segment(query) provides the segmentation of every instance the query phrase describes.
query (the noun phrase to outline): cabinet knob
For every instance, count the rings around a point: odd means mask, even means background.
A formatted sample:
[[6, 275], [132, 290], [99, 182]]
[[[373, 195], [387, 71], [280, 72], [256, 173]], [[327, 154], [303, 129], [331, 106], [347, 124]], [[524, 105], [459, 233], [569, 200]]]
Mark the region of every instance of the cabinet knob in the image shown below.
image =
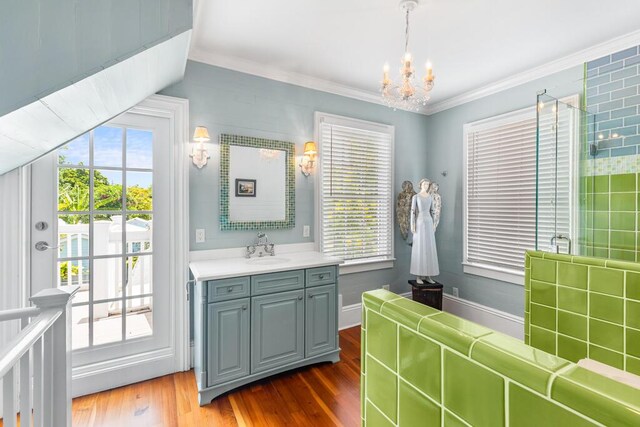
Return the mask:
[[227, 289], [230, 294], [233, 290], [233, 287], [228, 287], [228, 289]]
[[247, 310], [247, 306], [245, 305], [243, 305], [242, 308], [242, 310]]
[[324, 278], [324, 274], [320, 274], [319, 277], [320, 281], [321, 280]]
[[301, 294], [299, 297], [298, 295], [298, 300], [302, 300], [303, 298]]
[[309, 294], [308, 297], [308, 298], [312, 299], [310, 298], [313, 298], [314, 295], [313, 294]]

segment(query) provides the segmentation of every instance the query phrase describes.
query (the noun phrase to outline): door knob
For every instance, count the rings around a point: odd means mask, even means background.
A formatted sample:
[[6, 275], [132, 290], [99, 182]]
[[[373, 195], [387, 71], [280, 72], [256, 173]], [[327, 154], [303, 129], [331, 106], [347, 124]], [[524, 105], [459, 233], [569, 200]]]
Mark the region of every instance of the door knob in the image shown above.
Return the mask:
[[35, 249], [39, 251], [44, 251], [48, 249], [55, 249], [59, 248], [59, 246], [55, 246], [55, 247], [49, 245], [47, 242], [44, 241], [40, 241], [35, 244]]

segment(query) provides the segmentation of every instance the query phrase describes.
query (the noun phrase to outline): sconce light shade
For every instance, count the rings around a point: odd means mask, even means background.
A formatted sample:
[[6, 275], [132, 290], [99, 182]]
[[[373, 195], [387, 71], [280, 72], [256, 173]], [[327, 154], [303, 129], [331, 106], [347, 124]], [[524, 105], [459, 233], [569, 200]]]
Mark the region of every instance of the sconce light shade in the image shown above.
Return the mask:
[[306, 177], [310, 175], [314, 167], [315, 159], [317, 152], [317, 148], [315, 142], [309, 141], [304, 144], [303, 157], [302, 161], [299, 165], [301, 169], [301, 173]]
[[193, 148], [191, 155], [194, 165], [200, 169], [206, 165], [210, 156], [208, 152], [205, 147], [204, 143], [210, 140], [210, 138], [207, 127], [197, 126], [194, 132], [193, 139], [197, 144]]
[[317, 154], [317, 150], [315, 142], [311, 141], [307, 142], [306, 142], [304, 146], [304, 152], [303, 150], [304, 155], [313, 155]]
[[210, 138], [207, 127], [199, 126], [195, 128], [195, 129], [193, 137], [194, 141], [201, 142], [205, 142], [210, 140]]

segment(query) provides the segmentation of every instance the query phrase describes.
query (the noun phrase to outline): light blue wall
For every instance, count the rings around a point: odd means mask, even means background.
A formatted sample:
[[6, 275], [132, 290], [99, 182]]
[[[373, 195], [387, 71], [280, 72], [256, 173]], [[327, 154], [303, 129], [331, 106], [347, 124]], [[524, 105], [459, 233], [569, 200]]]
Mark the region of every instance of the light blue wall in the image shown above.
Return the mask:
[[192, 0], [2, 0], [0, 9], [0, 116], [30, 103], [97, 72], [152, 46], [192, 28]]
[[[301, 153], [303, 143], [314, 138], [314, 112], [318, 111], [395, 125], [395, 190], [399, 189], [402, 181], [408, 179], [416, 182], [426, 174], [426, 160], [428, 156], [427, 121], [426, 116], [400, 111], [394, 111], [386, 107], [245, 74], [196, 62], [189, 61], [183, 81], [160, 92], [166, 95], [188, 98], [190, 103], [190, 132], [198, 125], [207, 126], [213, 141], [209, 146], [211, 157], [207, 166], [200, 170], [190, 167], [190, 250], [200, 250], [243, 246], [253, 241], [256, 231], [219, 231], [219, 145], [217, 141], [219, 134], [226, 133], [290, 141], [296, 143], [296, 152]], [[391, 284], [394, 291], [407, 292], [409, 248], [400, 237], [397, 227], [395, 227], [395, 254], [398, 259], [395, 268], [370, 273], [345, 275], [340, 278], [340, 289], [345, 305], [359, 302], [362, 291], [380, 287], [384, 284]], [[313, 241], [314, 209], [314, 175], [306, 178], [296, 168], [296, 225], [294, 229], [268, 231], [269, 238], [277, 244], [309, 242]], [[206, 230], [206, 243], [195, 244], [195, 231], [198, 227]], [[302, 225], [311, 225], [312, 234], [310, 238], [302, 238]]]
[[[561, 97], [573, 94], [583, 94], [583, 66], [578, 66], [454, 108], [429, 116], [427, 120], [428, 130], [429, 151], [426, 157], [427, 170], [440, 184], [440, 191], [443, 201], [441, 220], [436, 234], [441, 275], [437, 278], [445, 285], [445, 292], [452, 293], [452, 287], [459, 287], [459, 297], [510, 313], [522, 316], [524, 311], [524, 287], [462, 273], [463, 247], [463, 124], [535, 105], [537, 92], [546, 88], [551, 96]], [[448, 172], [446, 178], [439, 175], [444, 169]]]

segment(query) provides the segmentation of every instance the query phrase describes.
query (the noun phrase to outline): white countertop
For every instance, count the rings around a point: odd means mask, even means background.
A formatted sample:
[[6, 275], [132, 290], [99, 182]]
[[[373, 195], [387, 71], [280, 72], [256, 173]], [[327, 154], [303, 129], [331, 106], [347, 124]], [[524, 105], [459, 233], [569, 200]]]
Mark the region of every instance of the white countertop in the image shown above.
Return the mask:
[[257, 257], [256, 255], [249, 259], [243, 258], [228, 258], [199, 260], [190, 262], [189, 267], [196, 281], [202, 281], [275, 272], [342, 264], [344, 262], [340, 259], [326, 256], [319, 252], [311, 251], [284, 253], [281, 255]]

